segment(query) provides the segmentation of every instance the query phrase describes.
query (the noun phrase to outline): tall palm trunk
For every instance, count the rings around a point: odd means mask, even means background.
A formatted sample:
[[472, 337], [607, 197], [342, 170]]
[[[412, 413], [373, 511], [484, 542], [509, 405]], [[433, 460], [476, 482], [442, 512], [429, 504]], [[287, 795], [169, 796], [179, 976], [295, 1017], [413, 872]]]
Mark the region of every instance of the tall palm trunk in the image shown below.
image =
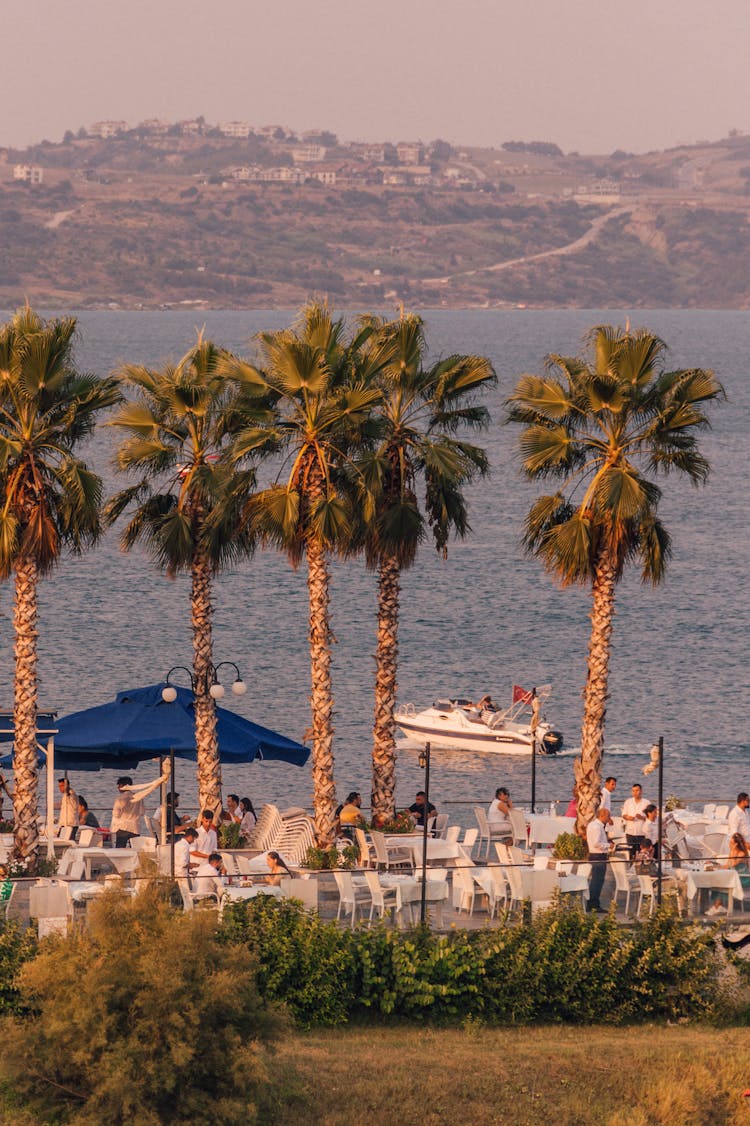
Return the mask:
[[192, 571], [191, 608], [194, 658], [193, 664], [196, 683], [195, 694], [195, 724], [199, 802], [201, 808], [220, 809], [222, 798], [222, 782], [217, 733], [216, 705], [208, 690], [211, 680], [210, 672], [212, 663], [212, 636], [211, 567], [205, 556], [198, 553], [194, 559]]
[[314, 816], [318, 843], [321, 848], [332, 844], [335, 836], [335, 812], [336, 804], [333, 744], [333, 700], [331, 670], [330, 586], [325, 550], [312, 537], [308, 540], [307, 549], [311, 672], [312, 682], [311, 702], [312, 714], [312, 767]]
[[599, 806], [601, 791], [601, 763], [603, 754], [610, 651], [615, 605], [616, 572], [611, 549], [604, 547], [596, 564], [592, 586], [591, 634], [589, 643], [587, 680], [585, 687], [580, 759], [575, 762], [575, 773], [578, 789], [576, 831], [583, 834], [589, 821], [595, 816]]
[[15, 645], [14, 722], [14, 755], [15, 789], [13, 802], [15, 825], [15, 851], [18, 858], [26, 860], [29, 872], [33, 873], [37, 860], [39, 840], [38, 827], [37, 716], [37, 650], [38, 592], [39, 570], [36, 561], [30, 556], [20, 557], [15, 566], [15, 595], [14, 618]]
[[378, 571], [378, 626], [376, 656], [375, 713], [373, 739], [372, 814], [388, 818], [394, 815], [395, 781], [395, 728], [394, 713], [397, 691], [398, 632], [400, 587], [400, 568], [397, 560], [391, 556], [381, 559]]

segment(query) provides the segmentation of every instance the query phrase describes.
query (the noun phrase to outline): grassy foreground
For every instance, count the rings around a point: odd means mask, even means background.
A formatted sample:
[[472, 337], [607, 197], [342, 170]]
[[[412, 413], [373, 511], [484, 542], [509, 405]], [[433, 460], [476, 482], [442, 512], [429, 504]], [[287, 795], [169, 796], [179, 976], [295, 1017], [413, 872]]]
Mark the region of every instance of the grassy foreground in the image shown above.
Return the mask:
[[626, 1029], [554, 1027], [506, 1030], [470, 1027], [465, 1030], [429, 1030], [412, 1027], [299, 1033], [281, 1043], [272, 1066], [278, 1080], [285, 1074], [283, 1099], [264, 1120], [278, 1124], [342, 1126], [368, 1122], [386, 1126], [420, 1122], [421, 1126], [554, 1124], [558, 1126], [647, 1126], [668, 1123], [672, 1126], [747, 1126], [750, 1122], [750, 1098], [743, 1098], [743, 1090], [750, 1088], [750, 1028], [716, 1029], [649, 1025]]

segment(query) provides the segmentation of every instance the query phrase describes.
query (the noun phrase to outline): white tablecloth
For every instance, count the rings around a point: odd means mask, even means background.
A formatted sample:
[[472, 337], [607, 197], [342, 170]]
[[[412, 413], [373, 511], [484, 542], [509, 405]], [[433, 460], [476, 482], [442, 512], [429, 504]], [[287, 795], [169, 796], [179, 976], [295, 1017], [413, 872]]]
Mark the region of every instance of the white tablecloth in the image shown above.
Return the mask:
[[560, 834], [575, 832], [575, 818], [528, 813], [524, 815], [530, 831], [529, 838], [530, 843], [554, 844]]
[[[688, 900], [695, 901], [702, 889], [729, 892], [733, 899], [742, 903], [744, 894], [739, 874], [735, 869], [717, 869], [710, 871], [696, 871], [680, 868], [670, 870], [669, 874], [685, 884]], [[728, 907], [731, 911], [731, 900]]]
[[280, 887], [272, 885], [256, 884], [256, 885], [245, 887], [237, 885], [229, 885], [224, 888], [224, 898], [229, 901], [237, 901], [251, 899], [259, 895], [268, 895], [274, 897], [282, 897], [283, 893]]
[[59, 871], [61, 875], [65, 875], [78, 860], [83, 860], [87, 879], [91, 879], [91, 871], [97, 862], [108, 862], [120, 876], [134, 872], [138, 865], [139, 859], [139, 853], [131, 848], [107, 849], [100, 847], [88, 846], [90, 847], [70, 847], [60, 862]]
[[[421, 879], [395, 873], [380, 874], [380, 882], [383, 888], [395, 887], [397, 891], [396, 904], [396, 912], [401, 925], [403, 917], [402, 911], [413, 904], [421, 903], [422, 887]], [[448, 899], [449, 891], [447, 880], [433, 880], [427, 879], [425, 890], [425, 901], [442, 907], [443, 902]]]
[[[427, 862], [449, 862], [453, 863], [464, 855], [458, 843], [436, 838], [427, 837]], [[386, 836], [386, 845], [390, 848], [404, 847], [411, 850], [413, 863], [415, 867], [421, 866], [423, 851], [423, 834], [400, 834]]]

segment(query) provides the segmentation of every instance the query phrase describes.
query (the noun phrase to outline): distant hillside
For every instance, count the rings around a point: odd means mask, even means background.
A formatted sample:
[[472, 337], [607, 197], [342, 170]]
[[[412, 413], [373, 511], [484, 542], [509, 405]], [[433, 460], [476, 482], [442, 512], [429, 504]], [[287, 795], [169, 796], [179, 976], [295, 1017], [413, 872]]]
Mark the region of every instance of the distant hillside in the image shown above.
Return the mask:
[[637, 156], [616, 152], [605, 158], [563, 154], [552, 144], [510, 143], [501, 149], [458, 149], [438, 140], [429, 145], [346, 145], [327, 132], [300, 140], [282, 130], [237, 137], [200, 124], [197, 131], [156, 123], [107, 137], [68, 134], [61, 144], [44, 143], [25, 151], [0, 150], [0, 304], [11, 307], [27, 296], [36, 303], [72, 307], [149, 307], [195, 305], [234, 307], [297, 305], [311, 294], [328, 294], [340, 305], [363, 307], [402, 299], [408, 306], [608, 306], [750, 307], [750, 137], [734, 136], [720, 142]]

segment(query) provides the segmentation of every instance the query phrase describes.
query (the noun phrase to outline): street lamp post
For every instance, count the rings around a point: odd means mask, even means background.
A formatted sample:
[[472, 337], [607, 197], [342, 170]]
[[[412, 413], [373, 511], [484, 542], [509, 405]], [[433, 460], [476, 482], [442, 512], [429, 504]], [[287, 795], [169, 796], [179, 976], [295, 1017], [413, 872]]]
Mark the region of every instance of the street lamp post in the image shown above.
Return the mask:
[[421, 893], [420, 922], [423, 926], [426, 921], [426, 866], [429, 811], [431, 743], [426, 741], [423, 749], [419, 754], [418, 761], [420, 768], [425, 769], [425, 800], [423, 812], [422, 872], [421, 879]]
[[[177, 689], [171, 682], [172, 675], [178, 672], [186, 673], [190, 681], [191, 690], [195, 696], [201, 686], [214, 701], [224, 698], [225, 693], [224, 687], [219, 681], [219, 670], [228, 665], [235, 671], [235, 679], [232, 684], [232, 695], [241, 696], [247, 692], [247, 686], [242, 680], [237, 664], [231, 661], [222, 661], [216, 664], [209, 662], [204, 677], [198, 678], [187, 666], [174, 666], [168, 671], [162, 691], [162, 699], [167, 703], [173, 703], [177, 698]], [[171, 878], [174, 879], [174, 822], [175, 814], [174, 761], [174, 748], [170, 752], [170, 806], [173, 823], [170, 835], [170, 864]]]

